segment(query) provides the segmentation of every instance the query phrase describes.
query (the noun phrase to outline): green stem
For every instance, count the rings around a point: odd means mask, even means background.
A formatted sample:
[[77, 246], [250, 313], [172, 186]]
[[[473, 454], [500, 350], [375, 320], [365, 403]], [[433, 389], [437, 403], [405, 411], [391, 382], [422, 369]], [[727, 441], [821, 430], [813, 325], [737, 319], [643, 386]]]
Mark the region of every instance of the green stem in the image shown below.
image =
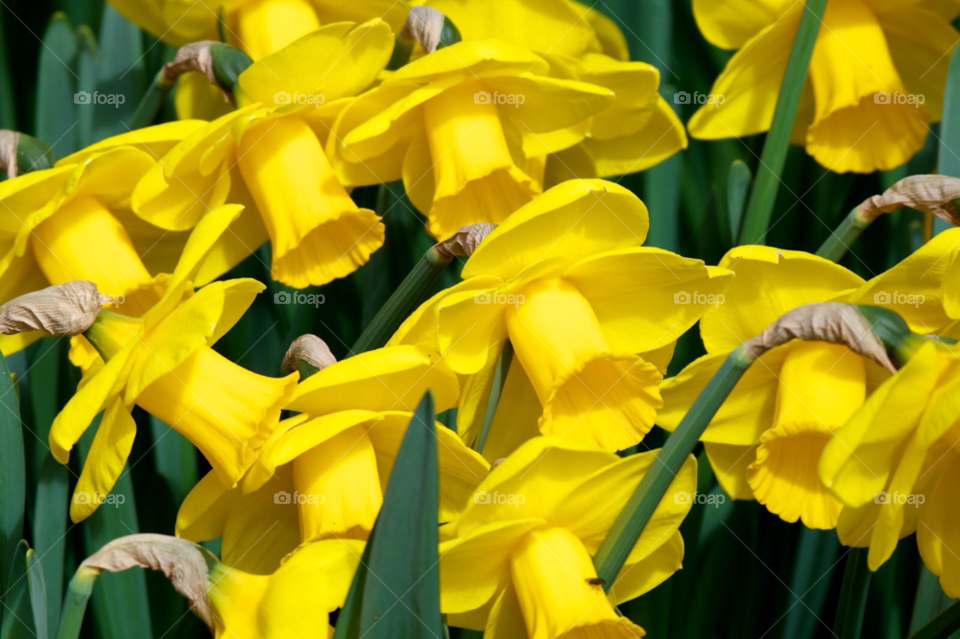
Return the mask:
[[129, 123], [131, 129], [143, 128], [152, 125], [170, 90], [174, 85], [166, 81], [164, 72], [160, 71], [156, 75], [141, 100]]
[[785, 71], [770, 129], [766, 138], [755, 183], [748, 206], [740, 239], [740, 244], [753, 244], [762, 243], [768, 229], [780, 182], [780, 178], [786, 159], [792, 129], [807, 75], [810, 62], [827, 0], [807, 0], [804, 9]]
[[677, 473], [699, 440], [707, 426], [729, 394], [753, 361], [741, 345], [731, 352], [688, 411], [657, 456], [657, 463], [651, 465], [601, 544], [594, 558], [598, 576], [605, 581], [604, 590], [609, 590], [628, 556]]
[[474, 441], [472, 448], [477, 452], [482, 453], [502, 392], [513, 358], [513, 347], [509, 340], [504, 344], [498, 364], [498, 368], [495, 374], [488, 397], [481, 429]]
[[847, 252], [852, 244], [871, 223], [858, 216], [859, 207], [856, 207], [846, 216], [839, 226], [824, 242], [816, 253], [819, 256], [834, 262], [839, 262]]
[[909, 639], [945, 639], [951, 635], [955, 631], [960, 630], [960, 602], [956, 602], [923, 626], [915, 633], [911, 635]]
[[83, 620], [89, 600], [91, 596], [96, 579], [99, 574], [98, 570], [81, 567], [70, 581], [64, 600], [57, 639], [75, 639], [79, 637]]
[[367, 326], [351, 349], [352, 354], [358, 354], [384, 346], [403, 321], [427, 298], [431, 288], [452, 259], [443, 255], [435, 246], [427, 251]]
[[838, 605], [836, 628], [836, 633], [839, 639], [856, 639], [860, 636], [869, 587], [872, 574], [869, 569], [867, 560], [869, 548], [854, 548], [849, 552]]

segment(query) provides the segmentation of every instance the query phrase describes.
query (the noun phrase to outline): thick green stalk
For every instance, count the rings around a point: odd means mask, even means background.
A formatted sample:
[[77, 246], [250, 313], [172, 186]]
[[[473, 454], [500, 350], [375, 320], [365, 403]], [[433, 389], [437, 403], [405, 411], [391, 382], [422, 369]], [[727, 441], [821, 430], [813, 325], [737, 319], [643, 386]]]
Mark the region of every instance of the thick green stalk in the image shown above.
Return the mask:
[[604, 589], [609, 589], [660, 501], [682, 465], [691, 452], [715, 414], [754, 359], [747, 354], [744, 347], [740, 346], [729, 354], [723, 364], [698, 397], [659, 453], [657, 459], [658, 463], [652, 464], [606, 536], [594, 557], [594, 563], [599, 577], [605, 581]]
[[945, 639], [960, 628], [960, 601], [952, 605], [935, 617], [916, 632], [911, 635], [909, 639]]
[[153, 124], [157, 114], [162, 107], [163, 103], [174, 84], [168, 82], [163, 71], [159, 71], [156, 75], [144, 94], [136, 110], [132, 116], [129, 125], [132, 130], [147, 127]]
[[769, 226], [780, 182], [780, 176], [785, 163], [792, 129], [803, 89], [827, 0], [807, 0], [787, 64], [770, 129], [767, 135], [757, 172], [756, 180], [747, 209], [739, 244], [757, 244], [763, 242]]
[[452, 260], [435, 246], [427, 251], [367, 326], [351, 349], [352, 355], [382, 347], [405, 319], [426, 299], [432, 286]]
[[836, 635], [841, 639], [856, 639], [860, 636], [869, 587], [872, 574], [868, 566], [868, 548], [852, 548], [848, 556], [840, 596], [835, 626]]
[[99, 571], [91, 568], [80, 568], [69, 583], [64, 600], [57, 639], [78, 639], [85, 614]]
[[823, 243], [816, 253], [819, 256], [834, 262], [839, 262], [847, 252], [850, 246], [871, 223], [858, 215], [859, 207], [856, 207], [846, 216], [839, 226]]

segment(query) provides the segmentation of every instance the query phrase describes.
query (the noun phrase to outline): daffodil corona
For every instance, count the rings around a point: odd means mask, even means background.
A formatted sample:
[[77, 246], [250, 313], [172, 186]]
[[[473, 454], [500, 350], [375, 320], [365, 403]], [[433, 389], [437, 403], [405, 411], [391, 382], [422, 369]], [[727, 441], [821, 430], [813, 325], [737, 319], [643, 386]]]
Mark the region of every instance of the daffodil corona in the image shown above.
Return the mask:
[[[950, 23], [960, 12], [960, 6], [950, 2], [917, 2], [913, 0], [831, 0], [826, 6], [809, 69], [808, 79], [793, 130], [793, 138], [820, 164], [833, 171], [867, 173], [895, 168], [905, 163], [924, 145], [930, 123], [940, 121], [950, 51], [960, 36]], [[710, 89], [713, 96], [724, 98], [705, 103], [687, 123], [691, 136], [702, 139], [719, 139], [745, 136], [769, 130], [779, 91], [804, 4], [781, 0], [758, 2], [750, 0], [694, 0], [694, 16], [706, 40], [723, 49], [739, 49]]]

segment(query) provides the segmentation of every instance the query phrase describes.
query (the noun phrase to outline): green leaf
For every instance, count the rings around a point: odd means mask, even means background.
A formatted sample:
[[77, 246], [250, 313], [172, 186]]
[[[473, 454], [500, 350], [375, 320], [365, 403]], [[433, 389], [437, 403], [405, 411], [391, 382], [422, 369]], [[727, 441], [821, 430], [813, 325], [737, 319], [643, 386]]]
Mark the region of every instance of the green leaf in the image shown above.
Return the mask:
[[108, 102], [94, 105], [95, 121], [95, 140], [126, 132], [133, 115], [144, 94], [148, 81], [140, 29], [116, 11], [110, 4], [104, 6], [99, 34], [100, 52], [97, 61], [97, 91]]
[[811, 639], [820, 625], [818, 619], [822, 613], [830, 587], [832, 575], [840, 548], [835, 530], [818, 530], [801, 527], [799, 534], [799, 542], [790, 583], [790, 592], [794, 593], [788, 601], [789, 609], [782, 622], [784, 630], [783, 639]]
[[909, 630], [913, 634], [949, 607], [954, 601], [945, 594], [940, 585], [938, 577], [932, 573], [921, 562], [919, 580], [917, 588]]
[[805, 9], [801, 18], [781, 86], [770, 129], [767, 135], [757, 172], [756, 182], [750, 198], [740, 239], [740, 244], [756, 244], [764, 242], [772, 214], [789, 145], [789, 141], [801, 95], [806, 81], [809, 64], [817, 38], [827, 0], [806, 0]]
[[78, 47], [77, 39], [69, 20], [64, 13], [57, 13], [52, 18], [43, 37], [43, 45], [40, 50], [37, 80], [38, 84], [36, 104], [35, 135], [51, 146], [57, 157], [63, 157], [79, 149], [78, 110], [82, 105], [74, 101], [84, 99], [82, 94], [76, 95], [78, 78], [74, 66]]
[[26, 541], [21, 540], [16, 547], [3, 598], [3, 603], [5, 612], [0, 632], [0, 639], [44, 639], [48, 638], [45, 599], [45, 590], [42, 571], [36, 553], [30, 549]]
[[836, 619], [834, 626], [836, 635], [841, 639], [856, 639], [860, 636], [870, 583], [872, 574], [867, 564], [868, 548], [851, 548], [848, 554], [843, 582], [841, 590]]
[[78, 46], [75, 66], [78, 75], [77, 86], [79, 95], [90, 95], [90, 102], [84, 102], [76, 106], [78, 119], [77, 134], [79, 147], [83, 148], [96, 141], [94, 129], [97, 106], [93, 103], [97, 95], [97, 63], [98, 55], [96, 37], [90, 28], [82, 24], [77, 33]]
[[917, 631], [917, 632], [910, 635], [910, 639], [946, 639], [960, 629], [960, 601], [949, 607]]
[[401, 443], [384, 495], [383, 505], [368, 541], [336, 627], [335, 639], [383, 639], [401, 637], [408, 639], [434, 639], [445, 635], [439, 607], [438, 534], [438, 473], [437, 448], [432, 394], [428, 391], [418, 405]]
[[46, 589], [44, 576], [39, 557], [35, 551], [31, 549], [27, 551], [26, 561], [27, 565], [27, 581], [33, 621], [37, 639], [46, 639], [49, 635], [48, 614]]
[[[954, 48], [951, 57], [944, 92], [942, 118], [940, 126], [940, 131], [937, 161], [937, 172], [942, 175], [954, 177], [960, 177], [960, 158], [958, 158], [958, 149], [960, 149], [960, 49]], [[933, 231], [935, 235], [951, 227], [947, 223], [936, 217], [933, 221]]]
[[17, 394], [5, 358], [0, 354], [0, 575], [10, 575], [12, 558], [23, 536], [23, 528], [25, 497], [25, 459], [20, 416]]
[[32, 540], [36, 551], [43, 560], [44, 581], [46, 585], [47, 621], [49, 628], [56, 628], [59, 617], [62, 594], [65, 552], [68, 541], [66, 536], [69, 498], [69, 469], [53, 458], [47, 445], [50, 428], [61, 404], [58, 400], [59, 390], [60, 362], [66, 354], [63, 346], [70, 343], [62, 338], [40, 340], [28, 349], [29, 371], [26, 376], [29, 391], [32, 419], [32, 430], [36, 440], [31, 458], [31, 471], [36, 483], [35, 493], [33, 497]]
[[731, 165], [728, 176], [727, 193], [727, 208], [729, 219], [730, 238], [731, 238], [730, 246], [734, 245], [739, 235], [744, 206], [752, 177], [749, 167], [741, 160], [735, 160]]
[[161, 420], [151, 415], [149, 416], [153, 445], [152, 450], [157, 471], [167, 482], [171, 489], [175, 503], [180, 504], [198, 481], [197, 449], [182, 435], [167, 425]]
[[[141, 571], [129, 571], [106, 574], [96, 581], [93, 603], [93, 615], [98, 637], [106, 639], [127, 639], [133, 637], [148, 639], [152, 636], [145, 573]], [[111, 491], [112, 503], [103, 503], [83, 524], [85, 554], [89, 556], [114, 539], [140, 532], [136, 510], [132, 479], [127, 465]], [[80, 438], [77, 448], [82, 466], [85, 460], [100, 422], [100, 415]]]
[[[0, 129], [17, 130], [17, 119], [15, 105], [15, 96], [14, 85], [9, 63], [9, 54], [7, 50], [7, 42], [5, 38], [0, 44]], [[4, 33], [4, 12], [0, 10], [0, 33]]]

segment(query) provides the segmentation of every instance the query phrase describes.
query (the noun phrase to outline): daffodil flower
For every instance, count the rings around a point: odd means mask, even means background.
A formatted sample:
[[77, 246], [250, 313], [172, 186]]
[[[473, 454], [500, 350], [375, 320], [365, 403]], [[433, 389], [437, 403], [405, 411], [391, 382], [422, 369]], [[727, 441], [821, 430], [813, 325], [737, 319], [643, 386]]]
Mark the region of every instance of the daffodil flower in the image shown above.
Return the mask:
[[372, 21], [359, 26], [348, 23], [330, 24], [250, 66], [238, 79], [247, 105], [218, 119], [181, 140], [138, 184], [131, 199], [138, 216], [165, 229], [184, 230], [193, 227], [210, 209], [227, 202], [246, 204], [245, 213], [231, 229], [231, 246], [224, 250], [223, 266], [231, 268], [269, 238], [272, 250], [272, 277], [296, 288], [322, 284], [347, 275], [364, 263], [383, 242], [383, 226], [373, 211], [358, 208], [335, 176], [323, 147], [335, 118], [353, 96], [368, 87], [388, 61], [393, 45], [392, 32], [383, 21]]
[[[700, 437], [721, 487], [734, 499], [756, 499], [788, 523], [800, 520], [809, 528], [835, 528], [843, 504], [827, 491], [817, 477], [817, 462], [832, 433], [840, 428], [889, 374], [874, 362], [857, 355], [844, 346], [819, 342], [794, 341], [766, 352], [749, 368]], [[742, 246], [729, 251], [719, 265], [735, 272], [735, 278], [725, 293], [725, 304], [706, 311], [699, 326], [707, 353], [661, 385], [664, 406], [658, 417], [658, 424], [671, 432], [732, 349], [759, 334], [788, 310], [813, 302], [846, 301], [864, 281], [845, 268], [811, 254], [759, 246]]]
[[631, 62], [623, 34], [613, 21], [587, 6], [567, 0], [487, 0], [483, 2], [461, 2], [457, 0], [429, 0], [428, 4], [442, 12], [457, 25], [464, 41], [497, 39], [521, 46], [541, 54], [548, 63], [552, 77], [577, 80], [606, 88], [615, 94], [615, 100], [602, 111], [564, 131], [538, 134], [548, 153], [560, 146], [564, 148], [549, 155], [543, 177], [544, 188], [572, 178], [610, 177], [644, 170], [687, 147], [686, 132], [678, 117], [658, 92], [660, 77], [657, 67], [641, 62]]
[[303, 546], [270, 575], [251, 574], [232, 566], [214, 562], [208, 571], [206, 596], [213, 610], [215, 639], [305, 639], [323, 634], [325, 627], [332, 637], [329, 614], [343, 605], [364, 549], [363, 541], [343, 539], [318, 541]]
[[130, 411], [135, 403], [187, 437], [208, 459], [220, 483], [233, 487], [255, 460], [256, 450], [267, 441], [279, 421], [280, 411], [294, 393], [298, 373], [278, 380], [254, 374], [220, 356], [210, 347], [239, 319], [265, 285], [245, 278], [211, 284], [194, 293], [191, 281], [206, 253], [241, 212], [239, 205], [217, 208], [204, 218], [191, 235], [161, 299], [139, 319], [103, 310], [85, 335], [97, 349], [106, 364], [92, 366], [77, 391], [55, 419], [48, 440], [55, 459], [67, 464], [70, 450], [100, 411], [104, 412], [78, 481], [70, 511], [73, 521], [80, 521], [94, 512], [122, 472], [133, 443], [136, 427]]
[[[168, 235], [165, 230], [143, 222], [130, 212], [129, 197], [137, 182], [155, 163], [155, 157], [145, 150], [126, 146], [122, 142], [97, 145], [60, 161], [54, 168], [28, 173], [0, 184], [0, 302], [49, 286], [80, 279], [95, 282], [99, 291], [115, 302], [122, 299], [126, 308], [145, 312], [157, 298], [153, 291], [158, 273], [172, 271], [185, 238], [183, 233]], [[195, 131], [201, 123], [181, 122], [162, 125], [144, 133], [143, 139], [157, 150], [172, 148], [171, 138]], [[5, 355], [19, 350], [42, 336], [38, 331], [0, 338], [0, 348]]]
[[[960, 6], [950, 2], [902, 0], [844, 0], [827, 3], [810, 63], [808, 78], [793, 129], [793, 140], [822, 165], [833, 171], [867, 173], [901, 166], [920, 150], [928, 134], [928, 125], [941, 119], [944, 86], [952, 48], [960, 37], [950, 23], [960, 12]], [[755, 2], [751, 0], [694, 0], [694, 18], [707, 41], [723, 49], [738, 49], [714, 84], [711, 93], [715, 99], [704, 104], [687, 123], [691, 136], [701, 139], [723, 139], [761, 133], [770, 128], [786, 66], [805, 4], [781, 0]]]
[[691, 455], [683, 465], [606, 594], [591, 560], [623, 506], [656, 457], [657, 450], [621, 458], [593, 447], [556, 438], [541, 437], [528, 441], [496, 467], [478, 487], [471, 502], [457, 520], [441, 528], [440, 560], [441, 608], [452, 625], [484, 631], [487, 639], [556, 639], [560, 637], [643, 637], [643, 630], [615, 612], [613, 605], [633, 599], [659, 585], [681, 567], [684, 545], [678, 528], [689, 510], [696, 483], [696, 461]]
[[410, 201], [428, 217], [428, 229], [436, 238], [445, 239], [465, 225], [481, 222], [499, 222], [540, 193], [546, 155], [578, 143], [587, 133], [574, 127], [613, 103], [614, 95], [609, 89], [571, 79], [550, 78], [550, 66], [540, 55], [519, 46], [493, 39], [458, 43], [426, 55], [383, 77], [383, 82], [344, 109], [327, 144], [338, 175], [345, 184], [360, 186], [402, 179]]
[[956, 400], [960, 382], [957, 348], [930, 340], [915, 348], [915, 353], [899, 371], [880, 386], [842, 428], [835, 433], [823, 452], [819, 465], [819, 476], [832, 493], [845, 504], [837, 528], [840, 541], [848, 546], [869, 547], [868, 566], [875, 571], [892, 555], [899, 539], [916, 532], [921, 556], [929, 570], [939, 576], [944, 591], [951, 597], [960, 596], [960, 562], [950, 549], [960, 540], [960, 526], [956, 521], [955, 495], [960, 481], [960, 457], [956, 452], [960, 406]]
[[[574, 180], [558, 185], [513, 214], [487, 236], [462, 268], [468, 281], [439, 300], [437, 340], [445, 362], [455, 372], [482, 380], [492, 374], [503, 343], [509, 339], [516, 354], [503, 390], [503, 424], [495, 416], [488, 445], [501, 456], [535, 433], [558, 435], [613, 451], [636, 444], [652, 426], [661, 403], [658, 386], [677, 338], [693, 325], [711, 304], [719, 304], [732, 273], [659, 249], [641, 246], [648, 229], [647, 209], [633, 193], [613, 183], [596, 180]], [[481, 400], [472, 392], [473, 403]]]
[[[330, 0], [201, 0], [192, 3], [181, 0], [111, 0], [110, 4], [129, 20], [165, 43], [178, 47], [202, 40], [220, 41], [223, 32], [228, 43], [246, 52], [255, 60], [265, 58], [324, 25], [342, 21], [360, 22], [376, 18], [382, 19], [398, 30], [406, 16], [407, 5], [386, 0], [361, 0], [350, 2]], [[215, 120], [232, 110], [218, 87], [212, 85], [201, 72], [191, 72], [181, 76], [177, 88], [175, 101], [178, 118]]]
[[[330, 365], [302, 382], [286, 408], [301, 413], [282, 422], [258, 453], [259, 460], [236, 489], [230, 490], [211, 473], [191, 491], [181, 508], [177, 522], [177, 534], [196, 542], [221, 536], [224, 561], [253, 572], [269, 572], [297, 545], [328, 537], [366, 539], [380, 509], [385, 488], [406, 427], [424, 427], [413, 420], [412, 412], [427, 389], [433, 390], [438, 411], [454, 406], [459, 391], [456, 377], [446, 368], [437, 366], [437, 356], [414, 346], [395, 346], [367, 352]], [[467, 448], [454, 432], [437, 423], [441, 523], [451, 520], [462, 510], [474, 489], [486, 475], [489, 467], [481, 456]]]

